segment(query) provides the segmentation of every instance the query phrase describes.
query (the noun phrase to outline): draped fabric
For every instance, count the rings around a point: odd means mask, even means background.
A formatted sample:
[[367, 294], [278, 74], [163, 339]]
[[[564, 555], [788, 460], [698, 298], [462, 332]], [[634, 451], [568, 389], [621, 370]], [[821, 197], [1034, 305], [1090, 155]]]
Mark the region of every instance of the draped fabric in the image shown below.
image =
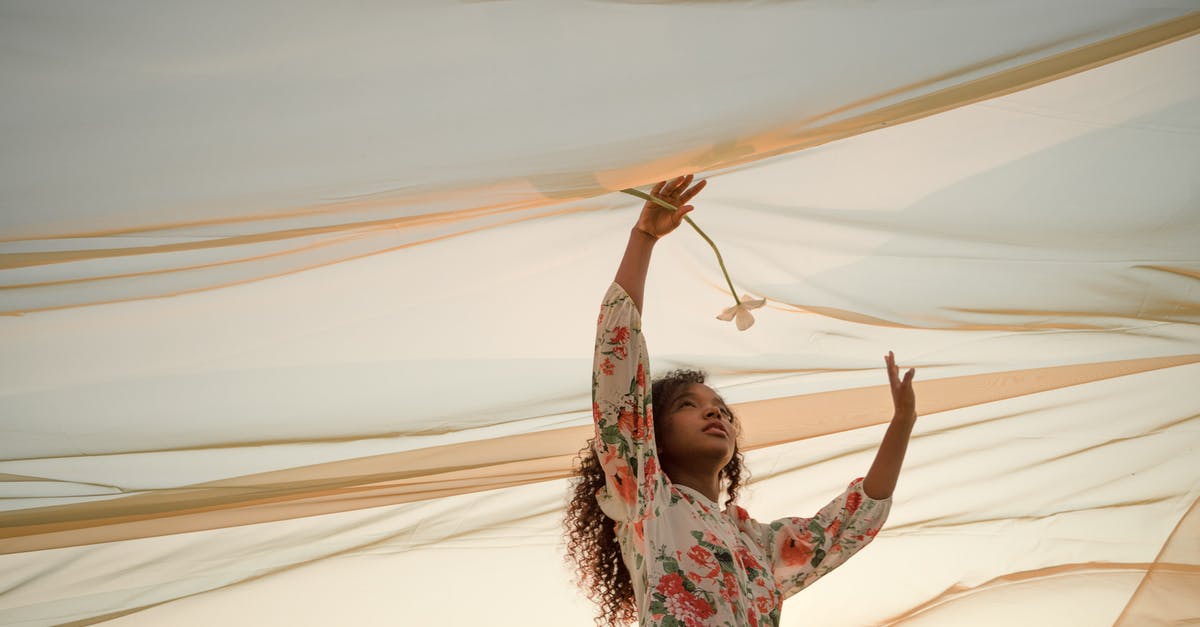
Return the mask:
[[915, 367], [918, 417], [887, 523], [867, 550], [783, 604], [783, 625], [1162, 625], [1200, 620], [1200, 391], [1200, 37], [1200, 2], [930, 2], [889, 3], [598, 2], [594, 3], [176, 4], [6, 2], [0, 11], [0, 495], [0, 625], [588, 624], [593, 614], [564, 565], [560, 523], [572, 463], [592, 432], [588, 381], [597, 297], [610, 282], [641, 201], [619, 192], [689, 172], [709, 180], [692, 216], [717, 242], [737, 289], [768, 301], [745, 333], [714, 317], [733, 303], [710, 247], [683, 228], [656, 247], [642, 327], [654, 342], [655, 368], [702, 367], [741, 418], [750, 482], [740, 498], [759, 520], [812, 514], [868, 469], [891, 412], [882, 356], [892, 349], [902, 367]]

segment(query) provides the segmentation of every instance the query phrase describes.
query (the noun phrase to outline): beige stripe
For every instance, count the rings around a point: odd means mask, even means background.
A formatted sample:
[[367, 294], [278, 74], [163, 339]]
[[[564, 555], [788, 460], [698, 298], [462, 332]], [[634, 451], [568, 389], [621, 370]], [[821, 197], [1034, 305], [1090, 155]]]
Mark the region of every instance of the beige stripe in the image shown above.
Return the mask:
[[1183, 16], [1102, 41], [1077, 48], [1023, 65], [829, 124], [811, 129], [788, 134], [770, 133], [743, 140], [756, 148], [752, 156], [720, 165], [726, 167], [824, 144], [873, 130], [913, 121], [956, 108], [1023, 90], [1110, 63], [1200, 33], [1200, 12], [1193, 12]]
[[1118, 618], [1114, 623], [1114, 627], [1128, 627], [1154, 624], [1158, 625], [1179, 624], [1200, 619], [1200, 499], [1196, 499], [1189, 509], [1179, 521]]
[[[359, 258], [418, 246], [529, 220], [591, 210], [590, 206], [552, 209], [535, 215], [527, 215], [504, 221], [393, 246], [384, 247], [364, 253], [344, 257], [329, 261], [304, 265], [288, 270], [194, 288], [175, 290], [150, 295], [31, 308], [6, 310], [0, 311], [0, 315], [16, 316], [31, 313], [64, 309], [88, 305], [108, 304], [195, 293], [250, 283], [300, 272]], [[235, 264], [262, 258], [280, 256], [319, 246], [315, 244], [299, 249], [279, 252], [248, 259], [239, 259], [196, 266], [134, 273], [58, 281], [57, 284], [143, 276]], [[25, 288], [31, 285], [13, 285], [0, 288]]]
[[[592, 426], [581, 426], [367, 457], [256, 474], [95, 502], [0, 512], [0, 554], [204, 530], [403, 503], [567, 477], [571, 472], [571, 459], [592, 435]], [[885, 423], [892, 410], [888, 386], [879, 385], [738, 404], [735, 409], [743, 421], [742, 447], [749, 450]], [[915, 382], [920, 413], [924, 415], [1126, 375], [1200, 362], [1198, 354], [989, 373]]]
[[[1186, 37], [1200, 31], [1200, 11], [1053, 56], [821, 126], [811, 126], [817, 121], [939, 82], [956, 78], [1034, 51], [1027, 51], [962, 68], [958, 71], [909, 84], [783, 127], [738, 140], [738, 146], [754, 146], [749, 151], [732, 149], [708, 154], [704, 163], [697, 163], [697, 155], [678, 156], [616, 171], [580, 174], [590, 184], [579, 186], [576, 193], [553, 194], [542, 201], [511, 205], [499, 204], [436, 214], [275, 231], [156, 246], [18, 253], [0, 253], [0, 269], [110, 257], [248, 244], [351, 230], [456, 221], [482, 215], [533, 208], [563, 200], [580, 199], [650, 182], [675, 173], [683, 166], [690, 170], [728, 168], [784, 153], [816, 146], [888, 126], [893, 126], [1038, 85], [1109, 63]], [[416, 198], [368, 198], [277, 212], [263, 215], [58, 235], [67, 239], [149, 232], [188, 226], [227, 224], [409, 204]], [[467, 191], [425, 192], [420, 199], [427, 203], [443, 197], [463, 196]]]
[[[910, 610], [882, 621], [882, 625], [901, 625], [914, 619], [922, 618], [925, 613], [943, 606], [968, 599], [974, 595], [1008, 585], [1074, 574], [1100, 574], [1117, 571], [1146, 571], [1156, 567], [1193, 576], [1200, 575], [1200, 567], [1191, 565], [1158, 563], [1093, 561], [1094, 562], [1063, 564], [1002, 575], [979, 585], [970, 587], [958, 585], [952, 586], [936, 597]], [[1142, 625], [1149, 624], [1168, 624], [1166, 623], [1138, 623]]]

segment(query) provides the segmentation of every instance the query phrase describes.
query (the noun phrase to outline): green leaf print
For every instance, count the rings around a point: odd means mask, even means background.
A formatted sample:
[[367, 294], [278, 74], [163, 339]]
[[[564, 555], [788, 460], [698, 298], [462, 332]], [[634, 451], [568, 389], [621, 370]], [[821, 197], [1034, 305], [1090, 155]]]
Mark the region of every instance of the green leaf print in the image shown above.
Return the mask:
[[677, 619], [669, 614], [666, 614], [663, 619], [661, 623], [662, 627], [687, 627], [685, 623]]
[[610, 445], [617, 445], [623, 443], [624, 439], [619, 429], [619, 426], [615, 424], [609, 424], [601, 428], [601, 437], [603, 442]]

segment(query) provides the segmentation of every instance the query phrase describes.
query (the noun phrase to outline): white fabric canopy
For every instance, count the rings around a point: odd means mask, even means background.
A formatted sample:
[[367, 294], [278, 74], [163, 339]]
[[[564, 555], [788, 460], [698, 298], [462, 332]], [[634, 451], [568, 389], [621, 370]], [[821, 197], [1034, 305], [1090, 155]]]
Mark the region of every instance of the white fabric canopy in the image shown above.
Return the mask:
[[351, 8], [313, 4], [179, 5], [5, 3], [0, 9], [0, 125], [0, 565], [0, 625], [589, 624], [592, 613], [564, 567], [560, 525], [571, 459], [591, 434], [588, 385], [594, 317], [641, 201], [617, 192], [692, 171], [709, 180], [692, 216], [718, 242], [737, 289], [769, 300], [746, 333], [714, 318], [731, 300], [707, 243], [683, 229], [658, 245], [648, 285], [644, 323], [653, 368], [704, 367], [744, 420], [751, 482], [742, 503], [759, 519], [812, 513], [868, 468], [890, 416], [882, 354], [917, 369], [918, 419], [887, 525], [868, 549], [784, 605], [784, 625], [1138, 625], [1200, 620], [1200, 430], [1200, 288], [1200, 2], [931, 3], [909, 0], [884, 5], [843, 3], [419, 3]]

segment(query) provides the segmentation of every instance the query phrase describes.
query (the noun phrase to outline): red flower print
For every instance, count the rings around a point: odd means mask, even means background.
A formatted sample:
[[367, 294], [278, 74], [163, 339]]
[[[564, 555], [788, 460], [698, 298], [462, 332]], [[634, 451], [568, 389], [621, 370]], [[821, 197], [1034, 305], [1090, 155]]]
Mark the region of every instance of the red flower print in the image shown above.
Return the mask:
[[806, 539], [800, 538], [793, 535], [785, 540], [782, 545], [780, 551], [780, 557], [786, 565], [792, 566], [805, 564], [812, 558], [812, 543]]
[[726, 571], [723, 575], [723, 583], [720, 592], [721, 595], [727, 603], [731, 603], [733, 599], [740, 596], [740, 587], [733, 573]]
[[606, 357], [602, 363], [600, 367], [602, 374], [610, 376], [614, 374], [614, 366], [610, 360]]
[[635, 501], [637, 488], [629, 468], [623, 464], [618, 466], [614, 475], [615, 476], [617, 491], [627, 505], [632, 506]]
[[639, 420], [637, 415], [632, 408], [627, 407], [622, 410], [618, 416], [618, 428], [623, 433], [628, 433], [635, 440], [641, 440], [644, 435], [643, 423]]
[[597, 422], [601, 420], [601, 415], [598, 403], [594, 402], [592, 404], [593, 419]]
[[629, 331], [627, 327], [616, 327], [612, 329], [612, 336], [611, 343], [620, 344], [626, 341], [629, 335]]
[[698, 572], [699, 577], [705, 579], [715, 578], [720, 572], [720, 566], [711, 552], [707, 550], [699, 545], [694, 545], [688, 552], [688, 557], [700, 568], [708, 572]]
[[672, 573], [661, 577], [655, 590], [667, 597], [682, 593], [686, 593], [683, 583], [682, 577], [677, 573]]
[[655, 590], [665, 597], [665, 605], [669, 614], [688, 627], [705, 627], [707, 619], [715, 614], [715, 608], [705, 600], [687, 591], [683, 586], [683, 581], [679, 573], [672, 573], [661, 578]]
[[740, 506], [735, 506], [735, 509], [737, 517], [740, 521], [746, 521], [750, 518], [747, 510]]
[[836, 536], [840, 530], [841, 524], [841, 519], [836, 519], [829, 525], [825, 529], [827, 536]]
[[628, 355], [625, 345], [618, 345], [613, 347], [613, 351], [612, 352], [614, 357], [619, 360], [624, 360]]
[[759, 612], [764, 613], [769, 613], [773, 609], [771, 601], [768, 597], [760, 596], [755, 599], [755, 605]]
[[737, 549], [737, 555], [742, 566], [747, 569], [754, 569], [761, 570], [763, 569], [761, 565], [745, 546], [740, 545]]
[[646, 384], [645, 379], [645, 375], [643, 365], [639, 362], [637, 369], [637, 384], [640, 388], [644, 389]]
[[655, 458], [652, 456], [647, 459], [643, 469], [643, 485], [642, 489], [644, 494], [650, 494], [654, 491], [653, 488], [656, 478], [657, 468], [655, 462]]
[[880, 529], [876, 528], [874, 528], [866, 530], [866, 535], [873, 538], [876, 536]]
[[852, 514], [857, 510], [861, 503], [862, 497], [858, 492], [850, 492], [847, 496], [847, 513]]

